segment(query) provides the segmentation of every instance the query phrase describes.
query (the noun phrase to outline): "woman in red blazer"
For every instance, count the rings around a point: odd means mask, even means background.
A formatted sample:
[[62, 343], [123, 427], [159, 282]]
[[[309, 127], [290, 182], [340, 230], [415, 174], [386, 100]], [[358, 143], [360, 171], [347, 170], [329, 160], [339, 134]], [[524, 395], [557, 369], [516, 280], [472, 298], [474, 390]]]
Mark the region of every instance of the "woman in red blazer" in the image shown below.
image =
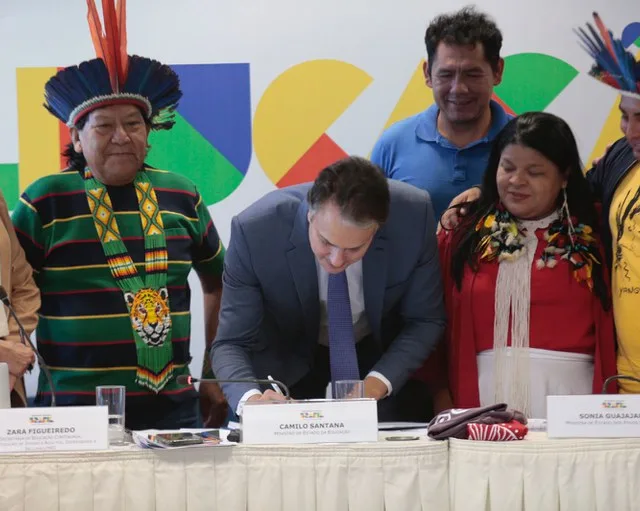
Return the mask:
[[447, 377], [440, 370], [440, 383], [447, 382], [453, 406], [461, 408], [504, 402], [532, 417], [546, 417], [546, 395], [600, 393], [605, 379], [616, 372], [614, 327], [603, 251], [598, 234], [598, 215], [583, 172], [576, 142], [568, 124], [552, 114], [537, 112], [524, 114], [509, 122], [497, 137], [485, 175], [480, 199], [464, 205], [469, 211], [454, 230], [444, 230], [438, 235], [448, 321], [445, 341], [440, 352], [431, 357], [419, 375], [432, 382], [438, 379], [438, 364], [445, 365]]

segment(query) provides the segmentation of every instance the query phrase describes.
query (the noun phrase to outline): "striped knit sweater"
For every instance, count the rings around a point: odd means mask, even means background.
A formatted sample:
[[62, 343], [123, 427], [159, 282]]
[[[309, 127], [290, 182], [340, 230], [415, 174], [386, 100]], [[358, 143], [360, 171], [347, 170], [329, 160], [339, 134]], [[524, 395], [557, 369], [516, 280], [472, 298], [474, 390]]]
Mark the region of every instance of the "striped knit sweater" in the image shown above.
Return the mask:
[[[132, 329], [122, 291], [117, 286], [111, 274], [89, 210], [82, 176], [76, 171], [69, 170], [37, 180], [27, 188], [14, 211], [13, 218], [18, 237], [34, 270], [36, 282], [42, 293], [42, 304], [37, 332], [38, 349], [51, 368], [58, 403], [64, 405], [94, 404], [96, 385], [125, 385], [127, 389], [127, 405], [153, 406], [154, 394], [135, 384], [136, 352]], [[175, 375], [188, 374], [190, 334], [190, 291], [187, 279], [192, 267], [199, 273], [218, 274], [222, 272], [224, 249], [208, 211], [193, 183], [178, 174], [152, 169], [145, 169], [155, 189], [162, 215], [168, 248], [168, 285], [172, 322], [172, 337]], [[144, 279], [144, 239], [134, 186], [107, 187], [123, 240], [140, 274]], [[194, 397], [194, 388], [177, 386], [173, 379], [160, 392], [178, 403]], [[42, 373], [38, 383], [37, 404], [48, 404], [51, 394]]]

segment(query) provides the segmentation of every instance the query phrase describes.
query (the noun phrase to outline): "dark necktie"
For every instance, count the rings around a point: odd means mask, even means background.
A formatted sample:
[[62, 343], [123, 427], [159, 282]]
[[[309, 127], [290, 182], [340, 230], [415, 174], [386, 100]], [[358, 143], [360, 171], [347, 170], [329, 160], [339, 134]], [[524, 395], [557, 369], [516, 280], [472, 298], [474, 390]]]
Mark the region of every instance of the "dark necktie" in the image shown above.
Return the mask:
[[351, 309], [346, 272], [335, 274], [328, 274], [327, 311], [330, 356], [331, 382], [342, 380], [360, 380], [356, 351]]

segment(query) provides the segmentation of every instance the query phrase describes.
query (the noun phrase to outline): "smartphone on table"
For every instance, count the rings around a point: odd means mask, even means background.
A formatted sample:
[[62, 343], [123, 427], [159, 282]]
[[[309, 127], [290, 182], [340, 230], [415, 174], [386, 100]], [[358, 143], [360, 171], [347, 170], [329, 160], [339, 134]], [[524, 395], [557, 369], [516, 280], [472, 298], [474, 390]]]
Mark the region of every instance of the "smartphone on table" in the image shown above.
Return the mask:
[[202, 444], [204, 440], [203, 438], [192, 433], [186, 432], [180, 432], [178, 433], [159, 433], [154, 435], [150, 435], [150, 440], [152, 441], [168, 447], [178, 447]]

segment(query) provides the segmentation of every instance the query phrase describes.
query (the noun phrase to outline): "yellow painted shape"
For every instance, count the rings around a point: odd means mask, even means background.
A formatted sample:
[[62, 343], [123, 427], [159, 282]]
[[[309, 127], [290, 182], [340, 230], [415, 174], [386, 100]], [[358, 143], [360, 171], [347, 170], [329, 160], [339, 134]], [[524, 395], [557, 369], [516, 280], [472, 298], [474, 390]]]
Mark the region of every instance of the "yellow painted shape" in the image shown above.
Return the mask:
[[607, 146], [622, 137], [623, 135], [620, 128], [620, 122], [621, 114], [619, 110], [620, 97], [618, 97], [615, 102], [601, 130], [601, 132], [595, 145], [592, 150], [588, 160], [585, 163], [585, 168], [587, 169], [591, 168], [593, 160], [600, 157], [605, 154]]
[[279, 75], [266, 89], [256, 109], [253, 126], [254, 149], [262, 169], [273, 182], [277, 183], [353, 102], [372, 81], [372, 77], [354, 65], [336, 60], [313, 60], [296, 65]]
[[399, 100], [386, 123], [384, 129], [399, 121], [422, 112], [432, 105], [434, 101], [432, 90], [426, 85], [422, 67], [425, 60], [421, 60], [411, 78]]
[[19, 137], [19, 187], [21, 192], [31, 183], [41, 177], [58, 171], [60, 166], [60, 148], [59, 121], [44, 108], [44, 85], [58, 70], [54, 67], [46, 68], [17, 68], [18, 131]]
[[[606, 147], [622, 137], [623, 135], [620, 128], [620, 124], [621, 114], [619, 110], [620, 96], [618, 96], [603, 126], [599, 137], [595, 145], [592, 150], [588, 160], [585, 162], [585, 166], [588, 170], [592, 165], [593, 160], [602, 156], [606, 151]], [[636, 55], [636, 60], [640, 59], [640, 51]]]

